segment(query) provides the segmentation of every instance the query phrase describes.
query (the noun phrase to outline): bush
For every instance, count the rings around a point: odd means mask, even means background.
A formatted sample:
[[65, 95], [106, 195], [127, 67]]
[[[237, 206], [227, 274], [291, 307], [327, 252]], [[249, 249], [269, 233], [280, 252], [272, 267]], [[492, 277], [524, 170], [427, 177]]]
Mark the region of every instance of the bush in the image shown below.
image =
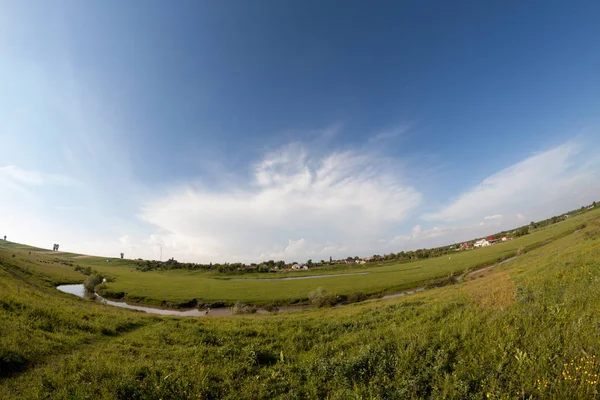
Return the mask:
[[279, 311], [279, 307], [275, 306], [277, 305], [269, 304], [268, 304], [263, 307], [266, 311], [271, 312], [275, 312]]
[[323, 287], [319, 287], [316, 291], [309, 293], [309, 300], [310, 304], [316, 307], [326, 307], [335, 305], [336, 301], [336, 296], [330, 293], [325, 289]]
[[237, 302], [232, 308], [232, 312], [234, 315], [245, 314], [251, 314], [256, 313], [257, 309], [254, 307], [243, 303]]
[[92, 275], [88, 277], [84, 283], [84, 287], [86, 291], [93, 292], [94, 292], [96, 286], [102, 283], [103, 281], [103, 277], [99, 275]]
[[364, 293], [360, 292], [355, 292], [357, 293], [353, 293], [347, 296], [347, 301], [350, 303], [361, 302], [367, 299], [367, 297]]

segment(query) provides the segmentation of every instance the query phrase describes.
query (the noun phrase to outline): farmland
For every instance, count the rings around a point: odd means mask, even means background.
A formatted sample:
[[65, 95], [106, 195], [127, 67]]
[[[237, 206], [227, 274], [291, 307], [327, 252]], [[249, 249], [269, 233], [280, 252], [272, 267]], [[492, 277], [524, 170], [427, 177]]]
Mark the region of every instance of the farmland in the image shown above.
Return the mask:
[[[505, 264], [473, 274], [454, 285], [436, 288], [398, 299], [372, 301], [340, 307], [285, 314], [239, 316], [224, 318], [192, 318], [156, 317], [102, 305], [57, 292], [52, 286], [60, 279], [79, 279], [61, 270], [70, 266], [27, 261], [29, 249], [1, 248], [0, 275], [0, 398], [190, 399], [195, 398], [473, 398], [598, 398], [600, 301], [600, 221], [596, 213], [586, 213], [585, 228], [556, 239]], [[563, 230], [565, 225], [557, 224], [554, 229]]]

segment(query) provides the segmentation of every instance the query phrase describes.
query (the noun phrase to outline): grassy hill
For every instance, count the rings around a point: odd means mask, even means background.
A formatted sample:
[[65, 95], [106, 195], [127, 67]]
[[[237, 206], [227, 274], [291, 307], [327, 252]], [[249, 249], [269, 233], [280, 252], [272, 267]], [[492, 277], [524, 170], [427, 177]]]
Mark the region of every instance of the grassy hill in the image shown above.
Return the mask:
[[598, 398], [600, 365], [600, 221], [597, 214], [586, 213], [585, 228], [551, 242], [505, 264], [471, 275], [457, 284], [429, 290], [398, 299], [373, 301], [336, 308], [312, 310], [299, 313], [211, 318], [156, 317], [102, 305], [60, 293], [53, 288], [54, 283], [77, 281], [70, 265], [41, 263], [29, 249], [1, 249], [0, 272], [0, 398], [114, 399], [259, 398], [403, 399], [410, 398], [501, 399], [558, 398], [581, 399]]

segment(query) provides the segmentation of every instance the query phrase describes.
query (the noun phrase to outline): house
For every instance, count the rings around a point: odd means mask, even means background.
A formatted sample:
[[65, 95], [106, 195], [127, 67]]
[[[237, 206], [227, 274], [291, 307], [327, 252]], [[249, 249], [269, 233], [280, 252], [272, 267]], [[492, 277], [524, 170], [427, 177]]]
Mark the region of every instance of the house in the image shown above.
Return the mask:
[[504, 242], [510, 240], [511, 240], [513, 239], [507, 236], [503, 236], [501, 240]]
[[485, 247], [490, 246], [490, 242], [489, 241], [485, 239], [480, 239], [482, 240], [479, 240], [474, 243], [474, 247]]
[[470, 246], [468, 242], [463, 242], [465, 243], [460, 244], [460, 250], [464, 250], [469, 249]]
[[304, 270], [308, 270], [310, 268], [306, 265], [303, 265], [300, 267]]
[[355, 262], [354, 258], [350, 257], [348, 257], [345, 261], [346, 264], [354, 264]]

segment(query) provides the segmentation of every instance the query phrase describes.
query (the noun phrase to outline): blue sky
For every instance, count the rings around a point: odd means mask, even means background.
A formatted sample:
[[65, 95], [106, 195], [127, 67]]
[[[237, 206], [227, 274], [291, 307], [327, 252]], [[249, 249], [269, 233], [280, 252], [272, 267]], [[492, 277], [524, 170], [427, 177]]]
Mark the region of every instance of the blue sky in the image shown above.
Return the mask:
[[563, 212], [600, 198], [600, 31], [598, 2], [375, 2], [300, 2], [295, 1], [219, 2], [46, 2], [10, 1], [0, 4], [0, 222], [0, 230], [12, 240], [47, 247], [60, 242], [61, 249], [96, 254], [156, 258], [162, 245], [165, 256], [194, 261], [254, 261], [272, 258], [301, 260], [388, 252], [457, 242]]

